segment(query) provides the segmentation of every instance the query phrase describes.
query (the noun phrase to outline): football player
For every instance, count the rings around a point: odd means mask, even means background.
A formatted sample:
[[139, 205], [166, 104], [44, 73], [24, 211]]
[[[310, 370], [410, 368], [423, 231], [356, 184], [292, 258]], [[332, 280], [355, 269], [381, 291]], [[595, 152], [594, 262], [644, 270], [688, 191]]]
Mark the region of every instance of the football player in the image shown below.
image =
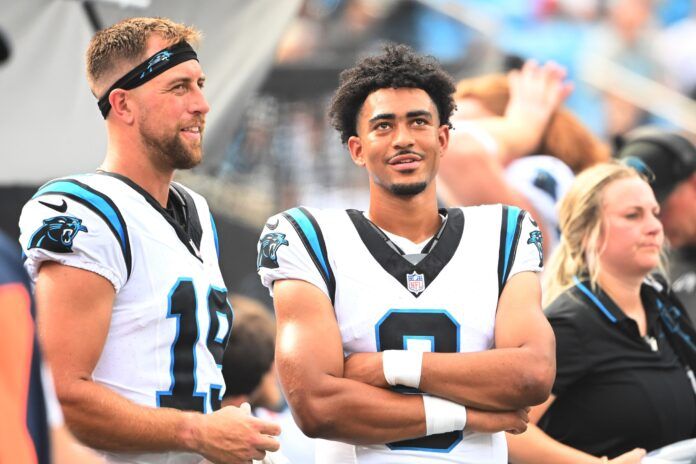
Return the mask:
[[94, 34], [87, 52], [87, 77], [107, 126], [108, 147], [105, 159], [96, 172], [53, 180], [40, 188], [24, 208], [20, 220], [22, 246], [27, 257], [25, 266], [35, 283], [41, 334], [47, 357], [54, 370], [56, 390], [70, 428], [85, 444], [103, 451], [109, 463], [200, 463], [204, 457], [215, 463], [242, 462], [263, 458], [266, 450], [277, 450], [278, 426], [249, 416], [247, 412], [233, 407], [220, 408], [225, 386], [220, 367], [233, 316], [218, 263], [218, 246], [215, 227], [205, 199], [171, 180], [176, 169], [189, 169], [201, 161], [205, 118], [210, 108], [202, 91], [205, 78], [192, 45], [200, 35], [195, 29], [160, 18], [130, 18]]
[[539, 273], [543, 263], [540, 231], [531, 217], [521, 209], [500, 205], [438, 210], [435, 180], [440, 160], [448, 146], [451, 113], [454, 109], [452, 81], [435, 60], [418, 55], [405, 46], [390, 45], [380, 56], [368, 57], [343, 74], [329, 113], [355, 164], [366, 169], [370, 187], [369, 211], [295, 208], [270, 218], [262, 232], [257, 263], [261, 280], [273, 294], [278, 326], [276, 361], [284, 391], [302, 430], [310, 436], [329, 440], [317, 445], [317, 463], [507, 463], [505, 431], [520, 433], [527, 427], [527, 407], [543, 402], [549, 395], [555, 372], [554, 337], [540, 307]]

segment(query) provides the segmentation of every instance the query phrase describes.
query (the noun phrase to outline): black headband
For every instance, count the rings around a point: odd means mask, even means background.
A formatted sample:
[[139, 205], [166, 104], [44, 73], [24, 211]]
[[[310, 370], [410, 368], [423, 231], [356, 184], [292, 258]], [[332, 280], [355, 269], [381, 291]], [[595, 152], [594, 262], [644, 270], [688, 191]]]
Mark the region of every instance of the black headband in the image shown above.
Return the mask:
[[116, 89], [120, 89], [129, 90], [137, 87], [147, 82], [167, 70], [186, 61], [193, 59], [198, 61], [197, 54], [187, 42], [183, 41], [164, 49], [158, 52], [140, 64], [116, 81], [98, 101], [98, 105], [102, 115], [106, 119], [111, 107], [109, 100], [109, 96], [112, 91]]

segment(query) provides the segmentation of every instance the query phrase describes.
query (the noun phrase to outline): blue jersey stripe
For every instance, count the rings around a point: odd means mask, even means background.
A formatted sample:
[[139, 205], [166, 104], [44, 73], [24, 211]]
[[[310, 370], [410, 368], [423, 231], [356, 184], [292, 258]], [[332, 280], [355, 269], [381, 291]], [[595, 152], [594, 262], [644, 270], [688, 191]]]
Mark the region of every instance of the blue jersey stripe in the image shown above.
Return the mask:
[[218, 258], [219, 260], [220, 254], [218, 238], [218, 235], [216, 226], [212, 213], [210, 215], [211, 224], [213, 233], [214, 241], [216, 252]]
[[309, 219], [305, 214], [305, 213], [298, 208], [294, 208], [287, 211], [287, 214], [291, 216], [299, 226], [301, 229], [311, 247], [314, 254], [323, 268], [324, 273], [327, 279], [330, 279], [330, 274], [326, 260], [321, 248], [317, 232]]
[[57, 181], [48, 184], [39, 189], [32, 198], [36, 198], [42, 195], [49, 194], [64, 194], [76, 196], [87, 202], [102, 213], [104, 217], [108, 220], [114, 230], [117, 232], [122, 250], [126, 253], [127, 245], [127, 240], [123, 225], [116, 210], [102, 197], [72, 182], [66, 181]]
[[517, 224], [518, 218], [521, 213], [520, 207], [508, 206], [506, 236], [505, 249], [503, 273], [503, 284], [509, 272], [510, 258], [514, 245], [514, 239], [517, 234]]

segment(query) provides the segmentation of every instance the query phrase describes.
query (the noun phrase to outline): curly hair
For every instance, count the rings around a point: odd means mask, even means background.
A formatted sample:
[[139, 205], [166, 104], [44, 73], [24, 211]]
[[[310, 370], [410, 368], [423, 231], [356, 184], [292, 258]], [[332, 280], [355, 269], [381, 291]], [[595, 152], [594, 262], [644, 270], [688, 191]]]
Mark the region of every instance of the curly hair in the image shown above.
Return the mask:
[[450, 117], [456, 106], [452, 95], [455, 90], [453, 79], [443, 70], [436, 58], [416, 54], [411, 48], [405, 45], [390, 44], [385, 46], [383, 55], [366, 57], [354, 67], [343, 71], [340, 75], [339, 86], [331, 102], [329, 114], [332, 125], [341, 134], [341, 141], [345, 144], [351, 136], [357, 135], [357, 117], [366, 98], [374, 91], [385, 88], [415, 88], [424, 90], [433, 101], [438, 111], [440, 123], [451, 127]]

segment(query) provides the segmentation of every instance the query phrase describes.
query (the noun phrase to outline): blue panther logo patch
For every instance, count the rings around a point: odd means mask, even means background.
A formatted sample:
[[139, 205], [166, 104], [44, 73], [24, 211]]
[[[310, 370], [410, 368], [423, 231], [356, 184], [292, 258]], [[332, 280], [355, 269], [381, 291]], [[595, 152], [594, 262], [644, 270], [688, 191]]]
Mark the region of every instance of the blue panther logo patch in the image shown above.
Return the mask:
[[539, 254], [539, 267], [543, 267], [543, 252], [542, 248], [543, 242], [542, 233], [538, 230], [534, 230], [530, 232], [529, 240], [527, 240], [527, 244], [534, 244], [536, 247]]
[[287, 236], [283, 233], [275, 233], [267, 233], [260, 241], [260, 249], [257, 260], [257, 269], [264, 267], [274, 269], [279, 267], [277, 260], [277, 251], [280, 246], [290, 244], [285, 238]]
[[142, 79], [153, 71], [153, 67], [158, 64], [163, 62], [168, 61], [172, 54], [169, 50], [163, 50], [150, 59], [147, 66], [146, 70], [143, 71], [138, 79]]
[[80, 231], [88, 232], [88, 229], [82, 225], [82, 220], [72, 216], [57, 216], [43, 220], [43, 225], [32, 235], [28, 249], [39, 248], [58, 253], [67, 253], [72, 252], [73, 241]]

